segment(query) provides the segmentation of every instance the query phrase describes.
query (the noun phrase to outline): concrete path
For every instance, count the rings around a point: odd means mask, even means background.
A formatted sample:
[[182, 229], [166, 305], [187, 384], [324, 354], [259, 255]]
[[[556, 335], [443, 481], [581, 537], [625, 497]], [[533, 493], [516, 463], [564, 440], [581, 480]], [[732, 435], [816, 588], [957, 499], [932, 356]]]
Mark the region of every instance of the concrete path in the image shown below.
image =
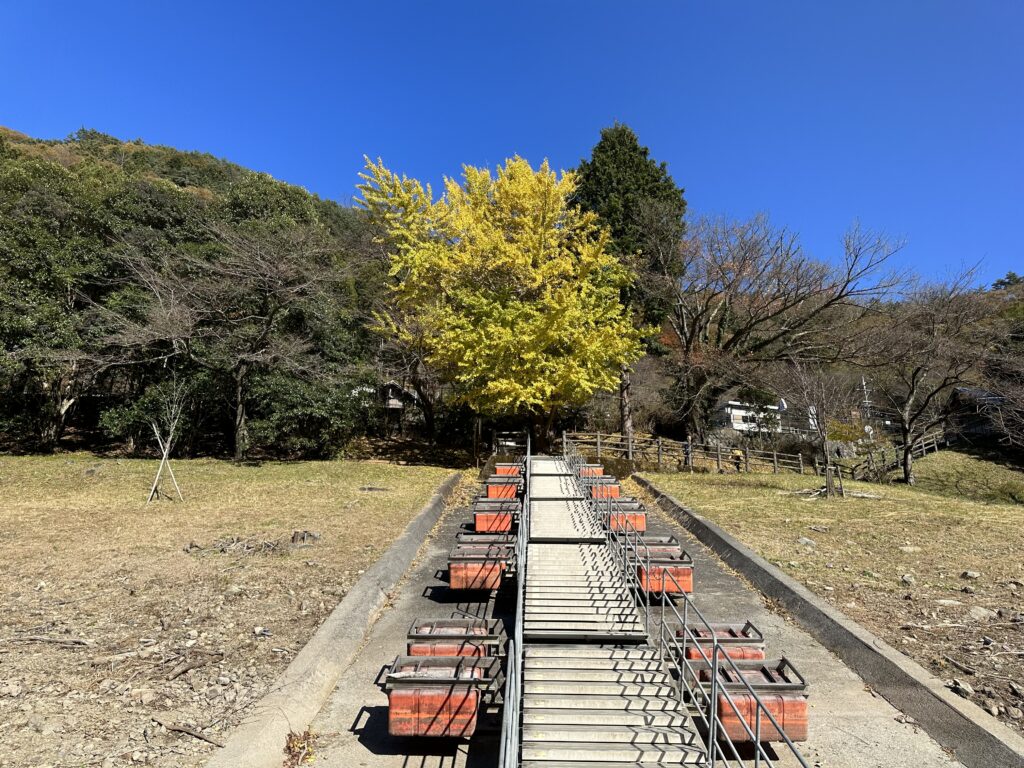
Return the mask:
[[366, 644], [352, 665], [343, 675], [330, 699], [310, 728], [320, 735], [314, 765], [337, 768], [492, 768], [497, 764], [499, 720], [483, 717], [472, 741], [394, 738], [388, 734], [387, 695], [377, 686], [383, 667], [405, 652], [406, 634], [416, 618], [448, 618], [457, 610], [480, 617], [491, 612], [500, 617], [505, 596], [488, 605], [486, 593], [450, 592], [444, 579], [448, 555], [463, 524], [472, 518], [466, 507], [447, 511], [420, 552], [397, 597], [372, 628]]
[[779, 615], [768, 610], [761, 595], [723, 565], [717, 557], [656, 508], [648, 507], [649, 529], [652, 534], [672, 532], [694, 559], [694, 603], [710, 622], [753, 622], [764, 634], [769, 658], [787, 657], [809, 682], [809, 741], [799, 745], [808, 764], [824, 768], [937, 768], [961, 765], [923, 731], [895, 720], [901, 714], [886, 701], [867, 690], [863, 681], [814, 639]]
[[[387, 697], [375, 683], [384, 666], [404, 651], [406, 633], [413, 620], [419, 617], [448, 618], [456, 609], [483, 616], [490, 612], [500, 616], [508, 606], [508, 594], [488, 605], [485, 595], [452, 594], [443, 580], [449, 551], [462, 524], [470, 518], [468, 510], [458, 509], [447, 512], [422, 550], [394, 602], [372, 628], [366, 645], [341, 679], [333, 695], [311, 727], [320, 736], [315, 765], [333, 768], [493, 768], [497, 765], [499, 721], [485, 717], [472, 741], [416, 740], [391, 738], [387, 732]], [[695, 559], [695, 602], [712, 621], [750, 619], [764, 632], [770, 656], [786, 655], [810, 681], [810, 741], [801, 747], [810, 765], [825, 768], [942, 768], [959, 765], [922, 731], [896, 720], [900, 713], [882, 699], [871, 694], [858, 677], [808, 635], [766, 608], [762, 596], [722, 566], [717, 558], [657, 510], [650, 510], [652, 533], [672, 531]]]

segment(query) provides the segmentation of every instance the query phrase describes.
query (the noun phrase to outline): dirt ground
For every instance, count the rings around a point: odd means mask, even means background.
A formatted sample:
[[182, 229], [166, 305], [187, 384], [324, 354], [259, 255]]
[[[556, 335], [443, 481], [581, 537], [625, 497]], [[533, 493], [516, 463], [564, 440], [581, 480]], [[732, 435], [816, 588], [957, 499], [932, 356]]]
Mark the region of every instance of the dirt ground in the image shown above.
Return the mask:
[[949, 687], [1019, 732], [1024, 726], [1024, 506], [982, 503], [894, 485], [846, 483], [846, 491], [878, 498], [815, 499], [800, 491], [812, 489], [814, 478], [791, 475], [650, 474], [650, 478], [662, 489], [724, 527], [769, 560], [948, 683]]
[[372, 461], [270, 464], [248, 467], [210, 460], [174, 462], [186, 501], [144, 503], [157, 462], [97, 458], [85, 453], [44, 457], [0, 457], [0, 539], [4, 554], [0, 575], [0, 766], [196, 766], [261, 695], [361, 574], [391, 543], [449, 473], [444, 467], [404, 466]]

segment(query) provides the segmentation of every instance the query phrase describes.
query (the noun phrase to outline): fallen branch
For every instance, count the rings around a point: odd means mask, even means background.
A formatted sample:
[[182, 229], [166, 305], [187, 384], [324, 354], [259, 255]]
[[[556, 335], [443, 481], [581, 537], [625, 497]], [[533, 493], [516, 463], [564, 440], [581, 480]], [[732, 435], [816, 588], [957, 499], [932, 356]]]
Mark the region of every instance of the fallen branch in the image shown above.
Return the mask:
[[223, 743], [211, 737], [206, 736], [197, 730], [183, 724], [167, 720], [157, 714], [153, 714], [151, 719], [169, 731], [183, 733], [197, 739], [211, 744], [218, 747], [224, 747]]
[[95, 641], [83, 638], [65, 638], [37, 635], [30, 635], [28, 636], [16, 637], [4, 639], [0, 639], [0, 642], [10, 643], [23, 642], [47, 643], [60, 645], [68, 647], [78, 647], [95, 645]]
[[959, 662], [945, 653], [942, 657], [953, 666], [966, 674], [971, 675], [977, 674], [977, 670]]
[[167, 680], [172, 681], [189, 671], [202, 667], [211, 662], [212, 660], [221, 658], [220, 654], [214, 654], [181, 662], [168, 673]]
[[94, 659], [89, 662], [90, 666], [98, 666], [115, 663], [129, 658], [138, 657], [141, 653], [137, 650], [136, 650], [115, 654], [95, 659]]

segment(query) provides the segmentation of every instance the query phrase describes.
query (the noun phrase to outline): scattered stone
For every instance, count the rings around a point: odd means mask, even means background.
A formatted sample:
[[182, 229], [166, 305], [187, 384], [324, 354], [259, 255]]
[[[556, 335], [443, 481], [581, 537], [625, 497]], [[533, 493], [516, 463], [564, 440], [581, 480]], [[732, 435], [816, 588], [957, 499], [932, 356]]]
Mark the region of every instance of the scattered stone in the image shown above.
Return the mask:
[[1011, 719], [1015, 720], [1019, 720], [1024, 718], [1024, 712], [1020, 708], [1013, 706], [1007, 707], [1007, 714]]
[[906, 546], [900, 546], [899, 550], [905, 553], [916, 553], [921, 551], [921, 548], [917, 546], [908, 545]]
[[271, 636], [271, 632], [267, 628], [260, 626], [255, 626], [253, 629], [253, 634], [257, 637], [267, 637]]
[[986, 711], [994, 717], [998, 717], [1000, 710], [999, 704], [993, 698], [989, 698], [985, 700], [983, 707]]
[[0, 688], [0, 696], [8, 696], [12, 698], [18, 698], [22, 693], [23, 689], [18, 683], [10, 683]]
[[997, 612], [980, 606], [972, 606], [968, 612], [971, 618], [980, 621], [986, 621], [994, 619], [998, 616]]
[[904, 574], [901, 578], [901, 582], [906, 585], [911, 586], [916, 583], [916, 579], [913, 574]]
[[148, 706], [157, 700], [158, 696], [157, 692], [150, 688], [141, 688], [132, 690], [130, 696], [133, 701], [144, 706]]
[[934, 601], [937, 605], [949, 607], [962, 606], [963, 604], [962, 602], [954, 599], [938, 599]]
[[970, 698], [974, 693], [974, 689], [969, 684], [958, 679], [954, 679], [946, 685], [955, 693], [964, 698]]
[[810, 548], [816, 548], [816, 542], [810, 538], [801, 536], [798, 540], [798, 543], [802, 546]]
[[981, 577], [981, 573], [976, 571], [966, 570], [961, 573], [961, 579], [977, 580]]
[[809, 527], [810, 530], [821, 533], [826, 533], [830, 530], [829, 526], [813, 525]]
[[961, 588], [961, 592], [968, 594], [974, 594], [976, 590], [973, 586], [967, 585]]

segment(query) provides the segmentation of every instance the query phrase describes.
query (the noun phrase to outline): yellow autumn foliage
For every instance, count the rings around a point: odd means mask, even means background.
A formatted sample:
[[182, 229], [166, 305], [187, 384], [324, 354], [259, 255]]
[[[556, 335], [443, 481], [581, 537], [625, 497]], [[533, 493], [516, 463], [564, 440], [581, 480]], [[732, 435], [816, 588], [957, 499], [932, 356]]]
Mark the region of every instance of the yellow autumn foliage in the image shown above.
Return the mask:
[[575, 173], [554, 173], [546, 161], [535, 171], [526, 160], [515, 156], [493, 174], [487, 169], [465, 166], [463, 180], [445, 179], [443, 196], [434, 201], [430, 187], [392, 172], [380, 162], [367, 161], [359, 201], [388, 233], [393, 297], [398, 312], [384, 323], [405, 342], [423, 349], [425, 361], [452, 383], [459, 398], [480, 413], [497, 414], [549, 412], [562, 406], [583, 404], [596, 391], [617, 386], [619, 366], [635, 361], [642, 353], [641, 335], [651, 329], [637, 329], [620, 302], [621, 290], [631, 282], [632, 274], [608, 252], [609, 236], [594, 214], [582, 212], [571, 203], [576, 184]]

